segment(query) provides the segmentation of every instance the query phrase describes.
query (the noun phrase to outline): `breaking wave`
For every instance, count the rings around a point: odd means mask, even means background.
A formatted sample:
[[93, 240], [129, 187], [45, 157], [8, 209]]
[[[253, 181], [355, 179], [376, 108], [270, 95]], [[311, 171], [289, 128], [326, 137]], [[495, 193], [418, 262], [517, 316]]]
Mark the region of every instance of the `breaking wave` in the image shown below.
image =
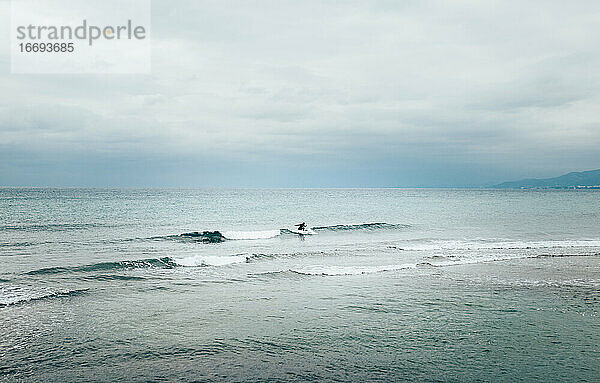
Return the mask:
[[[72, 273], [88, 273], [99, 272], [122, 271], [134, 269], [172, 269], [178, 267], [219, 266], [224, 266], [237, 263], [244, 263], [255, 257], [254, 255], [241, 254], [220, 256], [212, 255], [201, 255], [179, 258], [173, 258], [169, 257], [122, 261], [116, 262], [107, 262], [85, 265], [65, 267], [56, 267], [44, 268], [26, 272], [25, 275], [33, 276]], [[84, 277], [84, 279], [90, 279], [107, 280], [111, 279], [132, 280], [142, 280], [146, 278], [134, 276], [122, 276], [110, 274], [103, 274], [91, 277]]]
[[177, 236], [169, 236], [172, 238], [176, 238], [178, 237], [184, 239], [189, 239], [195, 242], [212, 243], [219, 243], [224, 241], [228, 238], [224, 238], [223, 234], [218, 231], [205, 231], [201, 232], [194, 232], [184, 233]]
[[214, 266], [225, 266], [239, 263], [243, 263], [247, 262], [249, 257], [243, 254], [237, 254], [239, 255], [219, 256], [213, 255], [197, 256], [193, 256], [181, 258], [176, 259], [176, 263], [181, 266], [191, 267]]
[[[80, 273], [79, 279], [86, 280], [109, 281], [113, 280], [132, 281], [146, 280], [147, 276], [126, 275], [119, 272], [135, 269], [173, 269], [179, 267], [222, 267], [239, 264], [267, 261], [274, 258], [290, 258], [321, 254], [321, 252], [310, 252], [308, 253], [271, 254], [264, 254], [206, 255], [196, 255], [179, 258], [172, 258], [168, 257], [114, 262], [108, 262], [68, 267], [54, 267], [38, 269], [24, 273], [29, 276], [44, 276], [69, 273]], [[564, 257], [600, 256], [598, 252], [584, 254], [502, 254], [472, 257], [432, 255], [412, 263], [406, 263], [375, 265], [307, 265], [269, 271], [251, 275], [274, 275], [335, 276], [349, 276], [425, 268], [436, 268], [524, 259]], [[63, 292], [46, 294], [50, 296], [62, 296]], [[11, 281], [4, 279], [0, 279], [3, 284]], [[33, 297], [38, 300], [46, 297]]]
[[263, 231], [228, 231], [223, 233], [223, 235], [226, 239], [237, 240], [267, 239], [272, 238], [279, 236], [281, 232], [280, 230], [265, 230]]
[[137, 260], [133, 260], [114, 262], [106, 262], [87, 265], [68, 267], [55, 267], [39, 269], [27, 272], [26, 275], [41, 275], [50, 274], [86, 272], [120, 270], [144, 268], [155, 268], [170, 269], [175, 267], [178, 265], [171, 257], [165, 257], [161, 258], [157, 258]]
[[[161, 237], [154, 237], [150, 239], [173, 239], [204, 243], [220, 243], [229, 240], [248, 240], [267, 239], [274, 238], [283, 234], [292, 234], [292, 230], [285, 228], [277, 229], [253, 231], [198, 231], [188, 232], [177, 235], [173, 235]], [[317, 226], [310, 228], [314, 231], [329, 231], [333, 232], [346, 231], [366, 231], [383, 230], [398, 229], [410, 227], [410, 225], [400, 224], [378, 223], [364, 223], [362, 224]]]
[[426, 260], [414, 263], [409, 263], [393, 264], [373, 266], [360, 265], [342, 266], [334, 266], [316, 265], [272, 271], [254, 274], [254, 276], [270, 276], [274, 277], [279, 276], [300, 275], [309, 276], [348, 276], [379, 273], [421, 268], [440, 268], [444, 267], [486, 263], [525, 259], [530, 259], [554, 257], [600, 256], [600, 253], [593, 253], [589, 254], [570, 254], [552, 255], [548, 254], [528, 255], [499, 256], [472, 258], [460, 258], [452, 256], [447, 257], [441, 256], [426, 257]]
[[252, 240], [273, 238], [280, 235], [280, 230], [265, 230], [261, 231], [227, 231], [223, 232], [217, 231], [188, 232], [177, 235], [173, 235], [164, 237], [154, 237], [150, 239], [172, 239], [203, 243], [220, 243], [229, 240]]
[[85, 294], [89, 289], [75, 289], [73, 290], [57, 291], [48, 293], [26, 294], [18, 294], [13, 296], [3, 297], [0, 301], [0, 307], [5, 307], [29, 302], [46, 300], [54, 298], [60, 298], [73, 297]]
[[359, 230], [366, 231], [378, 230], [387, 229], [398, 229], [407, 228], [411, 225], [403, 224], [375, 223], [362, 223], [364, 224], [338, 225], [324, 226], [320, 226], [312, 227], [312, 230], [319, 231], [355, 231]]
[[299, 274], [307, 275], [336, 276], [370, 274], [388, 271], [393, 271], [416, 268], [418, 266], [413, 263], [407, 263], [405, 264], [374, 266], [312, 266], [296, 269], [290, 269], [290, 271]]
[[587, 240], [558, 240], [536, 241], [477, 241], [422, 239], [418, 239], [409, 241], [401, 246], [391, 245], [387, 248], [408, 251], [438, 251], [442, 250], [457, 251], [496, 250], [520, 250], [543, 249], [575, 248], [592, 247], [600, 247], [600, 240], [591, 239]]

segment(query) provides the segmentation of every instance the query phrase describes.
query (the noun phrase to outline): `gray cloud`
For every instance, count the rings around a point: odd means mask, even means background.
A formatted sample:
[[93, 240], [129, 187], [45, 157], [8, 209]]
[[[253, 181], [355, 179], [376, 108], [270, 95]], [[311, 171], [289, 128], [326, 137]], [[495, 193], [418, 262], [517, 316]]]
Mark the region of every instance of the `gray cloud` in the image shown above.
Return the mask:
[[[600, 167], [598, 103], [600, 99], [598, 26], [600, 6], [597, 2], [518, 1], [294, 2], [201, 2], [156, 0], [152, 2], [153, 75], [26, 76], [8, 74], [7, 37], [1, 36], [0, 148], [5, 154], [0, 180], [4, 184], [52, 184], [43, 174], [52, 174], [63, 183], [160, 185], [391, 186], [433, 186], [482, 185], [525, 176], [552, 176], [567, 171]], [[0, 3], [4, 25], [7, 1]]]

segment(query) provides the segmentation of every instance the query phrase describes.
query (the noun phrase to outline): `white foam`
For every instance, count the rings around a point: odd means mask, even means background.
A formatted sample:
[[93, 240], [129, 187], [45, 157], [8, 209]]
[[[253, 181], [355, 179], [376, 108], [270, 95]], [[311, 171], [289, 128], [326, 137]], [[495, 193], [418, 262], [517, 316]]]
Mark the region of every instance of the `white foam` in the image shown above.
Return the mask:
[[508, 241], [486, 242], [458, 241], [446, 241], [442, 240], [438, 241], [430, 241], [429, 243], [400, 245], [404, 250], [422, 251], [437, 250], [482, 250], [505, 249], [555, 248], [592, 247], [600, 247], [600, 240], [594, 239], [586, 239], [582, 240], [566, 240], [534, 241], [529, 242], [521, 241]]
[[201, 256], [193, 256], [182, 258], [178, 258], [174, 260], [178, 265], [187, 267], [208, 266], [225, 266], [233, 264], [242, 263], [246, 261], [246, 256], [242, 255], [220, 256], [216, 256], [205, 255]]
[[461, 265], [474, 264], [492, 262], [509, 260], [518, 259], [531, 258], [528, 256], [520, 256], [509, 256], [489, 257], [467, 258], [455, 260], [436, 261], [429, 261], [423, 262], [435, 267], [439, 267]]
[[223, 232], [223, 236], [228, 239], [233, 240], [245, 240], [260, 239], [264, 239], [273, 238], [280, 235], [280, 230], [266, 230], [262, 231], [229, 231]]
[[322, 265], [314, 266], [310, 266], [299, 269], [291, 269], [291, 271], [301, 274], [310, 275], [323, 275], [332, 276], [369, 274], [387, 271], [391, 271], [415, 268], [417, 264], [411, 263], [407, 264], [388, 265], [374, 266], [320, 266]]
[[28, 286], [11, 285], [0, 287], [0, 307], [5, 306], [43, 299], [57, 297], [65, 297], [74, 294], [85, 292], [88, 289], [60, 290], [55, 290], [47, 287], [39, 289]]
[[434, 267], [442, 267], [484, 263], [538, 257], [536, 256], [528, 256], [517, 255], [513, 256], [497, 256], [459, 259], [457, 260], [429, 261], [417, 263], [410, 263], [375, 266], [320, 266], [322, 265], [309, 266], [298, 269], [290, 269], [290, 271], [307, 275], [314, 275], [335, 276], [368, 274], [409, 269], [413, 269], [425, 265], [430, 265]]
[[458, 259], [436, 260], [429, 259], [426, 261], [422, 262], [422, 264], [428, 264], [435, 267], [439, 267], [461, 265], [475, 264], [484, 263], [524, 259], [537, 258], [541, 255], [537, 254], [532, 254], [528, 255], [518, 254], [514, 254], [512, 255], [501, 255], [470, 257], [462, 258]]

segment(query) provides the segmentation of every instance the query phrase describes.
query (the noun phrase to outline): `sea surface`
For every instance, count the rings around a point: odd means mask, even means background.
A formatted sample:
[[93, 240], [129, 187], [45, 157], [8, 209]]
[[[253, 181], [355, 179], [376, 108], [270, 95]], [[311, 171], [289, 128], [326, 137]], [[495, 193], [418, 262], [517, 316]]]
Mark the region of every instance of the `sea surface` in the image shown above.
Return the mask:
[[[38, 189], [4, 188], [0, 190], [0, 381], [72, 382], [77, 381], [204, 381], [305, 381], [458, 382], [517, 381], [600, 382], [600, 191], [364, 189], [192, 189]], [[316, 234], [301, 237], [288, 231], [303, 220]]]

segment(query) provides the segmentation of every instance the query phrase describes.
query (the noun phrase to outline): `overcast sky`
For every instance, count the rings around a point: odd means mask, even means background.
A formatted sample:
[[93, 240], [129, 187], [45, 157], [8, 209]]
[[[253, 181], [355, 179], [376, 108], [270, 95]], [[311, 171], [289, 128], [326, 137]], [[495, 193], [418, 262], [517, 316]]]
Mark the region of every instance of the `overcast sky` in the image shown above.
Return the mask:
[[152, 75], [10, 75], [8, 0], [0, 0], [0, 186], [250, 186], [254, 187], [481, 186], [519, 178], [556, 176], [569, 171], [600, 169], [600, 1], [593, 1], [325, 1], [230, 1], [152, 0]]

